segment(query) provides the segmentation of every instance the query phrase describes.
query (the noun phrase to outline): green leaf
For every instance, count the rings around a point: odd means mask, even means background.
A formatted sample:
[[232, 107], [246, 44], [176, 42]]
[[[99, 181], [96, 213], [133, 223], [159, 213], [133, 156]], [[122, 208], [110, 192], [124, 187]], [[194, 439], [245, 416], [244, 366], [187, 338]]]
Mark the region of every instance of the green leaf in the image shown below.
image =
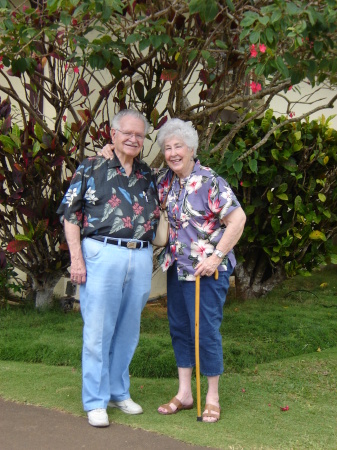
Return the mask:
[[283, 193], [281, 194], [277, 194], [276, 197], [277, 197], [281, 200], [287, 201], [288, 199], [288, 198], [287, 194]]
[[273, 24], [281, 19], [282, 16], [282, 12], [279, 10], [275, 10], [272, 15], [271, 18], [271, 23]]
[[13, 61], [12, 64], [12, 69], [13, 73], [14, 73], [18, 72], [23, 73], [27, 70], [29, 65], [27, 60], [24, 58], [20, 58], [18, 59]]
[[226, 0], [226, 3], [230, 11], [235, 12], [235, 7], [232, 1], [230, 0]]
[[298, 167], [295, 159], [293, 158], [289, 158], [289, 159], [283, 162], [282, 164], [284, 168], [291, 172], [296, 172], [298, 169]]
[[303, 11], [299, 9], [296, 4], [295, 4], [291, 2], [289, 3], [287, 3], [286, 6], [287, 13], [290, 15], [298, 15]]
[[324, 194], [320, 193], [318, 195], [319, 200], [323, 203], [326, 202], [326, 196]]
[[3, 150], [7, 152], [8, 153], [13, 154], [14, 152], [14, 147], [15, 145], [13, 141], [9, 136], [1, 135], [0, 136], [0, 141], [3, 145]]
[[32, 242], [31, 238], [28, 237], [28, 236], [20, 234], [16, 234], [18, 235], [15, 235], [15, 239], [18, 241], [21, 241]]
[[237, 172], [235, 173], [240, 173], [242, 169], [243, 165], [243, 162], [241, 161], [235, 161], [235, 163], [233, 164], [234, 170]]
[[256, 159], [253, 159], [249, 160], [249, 166], [250, 168], [253, 173], [257, 173], [257, 165], [258, 167], [257, 161]]
[[277, 216], [273, 216], [271, 219], [271, 225], [273, 229], [273, 230], [276, 234], [280, 229], [281, 227], [280, 220]]
[[325, 241], [327, 240], [325, 234], [322, 232], [318, 230], [314, 230], [309, 234], [309, 238], [312, 240], [320, 240]]
[[260, 38], [260, 32], [258, 31], [254, 31], [250, 34], [249, 39], [252, 44], [257, 44], [255, 43], [259, 42]]
[[300, 210], [302, 206], [302, 199], [299, 195], [297, 196], [296, 197], [294, 202], [295, 210]]
[[275, 256], [270, 259], [275, 263], [278, 263], [280, 261], [280, 257], [279, 256]]
[[286, 78], [289, 76], [289, 72], [288, 69], [285, 64], [282, 57], [280, 56], [278, 56], [275, 61], [277, 68], [282, 75]]
[[19, 137], [12, 133], [9, 133], [9, 136], [13, 141], [16, 147], [16, 148], [20, 148], [21, 144], [21, 141]]
[[207, 2], [203, 0], [191, 0], [189, 3], [189, 8], [190, 14], [196, 14], [198, 13], [203, 21], [207, 23], [215, 19], [219, 11], [218, 9], [217, 2], [214, 0], [207, 0]]
[[210, 56], [210, 52], [205, 50], [201, 50], [201, 54], [203, 58], [207, 61]]
[[40, 150], [41, 148], [40, 143], [37, 141], [36, 140], [33, 146], [32, 153], [33, 153], [33, 157], [35, 157]]
[[43, 136], [44, 132], [42, 126], [38, 123], [36, 123], [34, 127], [35, 134], [39, 140], [41, 143], [42, 141]]
[[271, 202], [272, 204], [272, 202], [274, 198], [273, 192], [270, 190], [268, 190], [267, 194], [267, 198], [270, 204]]
[[125, 41], [126, 44], [129, 45], [139, 41], [141, 38], [142, 37], [138, 34], [132, 34], [128, 36], [127, 37]]
[[337, 264], [337, 254], [330, 254], [332, 255], [328, 255], [330, 256], [330, 260], [331, 264]]
[[267, 28], [265, 32], [266, 34], [267, 39], [270, 44], [272, 44], [274, 40], [274, 33], [272, 29], [271, 28]]
[[190, 62], [196, 58], [198, 54], [198, 50], [194, 49], [189, 53], [188, 57], [188, 61]]
[[257, 13], [248, 11], [250, 12], [245, 12], [244, 17], [240, 24], [243, 27], [249, 27], [254, 24], [254, 22], [258, 19], [259, 15]]
[[265, 15], [266, 16], [260, 16], [259, 14], [258, 19], [258, 20], [262, 25], [266, 26], [264, 25], [267, 25], [270, 19], [269, 20], [269, 16]]
[[69, 26], [71, 22], [71, 16], [65, 11], [61, 11], [60, 16], [60, 22], [64, 24], [65, 26]]

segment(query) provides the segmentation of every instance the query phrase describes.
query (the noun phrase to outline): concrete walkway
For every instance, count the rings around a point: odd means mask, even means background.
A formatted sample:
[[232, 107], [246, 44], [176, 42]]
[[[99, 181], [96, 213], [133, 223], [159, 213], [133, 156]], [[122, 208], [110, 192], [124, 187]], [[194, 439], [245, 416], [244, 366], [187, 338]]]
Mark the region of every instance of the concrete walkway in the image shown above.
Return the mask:
[[113, 423], [107, 428], [95, 428], [89, 425], [86, 418], [73, 416], [69, 414], [34, 406], [18, 404], [0, 399], [0, 450], [78, 450], [82, 449], [91, 450], [104, 450], [108, 449], [135, 450], [202, 450], [206, 447], [193, 446], [165, 436]]

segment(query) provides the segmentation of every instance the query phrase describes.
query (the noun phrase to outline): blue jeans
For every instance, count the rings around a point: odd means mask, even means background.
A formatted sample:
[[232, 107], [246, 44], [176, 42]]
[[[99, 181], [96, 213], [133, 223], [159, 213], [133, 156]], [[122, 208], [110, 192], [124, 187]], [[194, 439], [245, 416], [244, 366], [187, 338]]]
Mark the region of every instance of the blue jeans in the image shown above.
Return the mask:
[[[206, 376], [218, 376], [224, 371], [223, 362], [222, 337], [220, 333], [220, 327], [223, 317], [223, 309], [229, 285], [229, 278], [233, 270], [229, 261], [228, 270], [224, 272], [219, 272], [219, 277], [217, 281], [213, 277], [200, 277], [200, 301], [199, 342], [200, 372]], [[190, 368], [195, 366], [195, 281], [178, 281], [176, 262], [168, 269], [167, 288], [167, 307], [171, 338], [176, 360], [177, 366], [181, 368]]]
[[106, 408], [109, 401], [120, 401], [130, 398], [129, 366], [139, 340], [141, 313], [148, 299], [151, 286], [153, 250], [151, 244], [148, 248], [136, 249], [130, 249], [86, 238], [82, 241], [82, 249], [87, 271], [87, 282], [80, 286], [80, 297], [81, 311], [84, 323], [83, 332], [82, 373], [82, 397], [84, 410], [88, 411], [98, 408]]

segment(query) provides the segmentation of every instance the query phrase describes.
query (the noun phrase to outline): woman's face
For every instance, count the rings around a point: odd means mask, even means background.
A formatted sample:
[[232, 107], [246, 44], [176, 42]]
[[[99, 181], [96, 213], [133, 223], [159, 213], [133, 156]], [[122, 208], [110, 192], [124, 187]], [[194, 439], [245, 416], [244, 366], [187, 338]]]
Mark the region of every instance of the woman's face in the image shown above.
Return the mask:
[[173, 137], [165, 139], [164, 152], [165, 159], [170, 169], [176, 173], [179, 178], [185, 178], [189, 176], [193, 169], [194, 165], [193, 152], [184, 142], [180, 137]]

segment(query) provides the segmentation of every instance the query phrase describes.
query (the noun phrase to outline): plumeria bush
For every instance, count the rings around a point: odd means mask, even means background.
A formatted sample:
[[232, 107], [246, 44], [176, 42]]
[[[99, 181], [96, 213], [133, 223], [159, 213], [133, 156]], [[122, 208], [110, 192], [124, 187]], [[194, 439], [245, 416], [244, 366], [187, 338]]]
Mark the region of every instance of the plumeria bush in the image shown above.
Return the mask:
[[[337, 60], [336, 56], [337, 6], [334, 0], [317, 0], [314, 5], [308, 0], [280, 0], [276, 2], [255, 1], [177, 0], [146, 1], [110, 0], [52, 0], [15, 5], [7, 0], [0, 0], [0, 94], [1, 98], [0, 155], [1, 159], [0, 178], [0, 229], [3, 248], [9, 261], [27, 274], [28, 281], [43, 303], [69, 262], [69, 254], [62, 251], [61, 232], [55, 213], [57, 205], [78, 162], [109, 140], [109, 126], [114, 112], [127, 107], [136, 108], [147, 116], [155, 131], [171, 116], [192, 121], [199, 133], [204, 151], [219, 153], [225, 162], [229, 157], [230, 145], [248, 124], [269, 108], [270, 101], [305, 80], [317, 89], [336, 85]], [[298, 122], [313, 111], [333, 106], [335, 97], [319, 105], [313, 104], [301, 117], [290, 117], [292, 102], [286, 103], [288, 118], [282, 125]], [[235, 124], [214, 145], [218, 124], [226, 122]], [[147, 138], [146, 152], [150, 153], [155, 133]], [[161, 155], [152, 161], [156, 167], [163, 161]], [[263, 139], [254, 144], [254, 151], [258, 151]]]
[[[247, 126], [238, 133], [230, 146], [230, 150], [222, 159], [217, 153], [210, 156], [208, 152], [203, 155], [203, 160], [226, 178], [237, 190], [243, 207], [247, 215], [247, 224], [242, 238], [236, 248], [236, 252], [239, 262], [235, 272], [237, 280], [236, 286], [239, 298], [249, 298], [263, 295], [286, 278], [298, 274], [309, 275], [313, 268], [326, 263], [337, 263], [337, 248], [332, 245], [333, 237], [337, 235], [337, 131], [329, 127], [329, 119], [324, 119], [283, 124], [287, 121], [286, 117], [274, 118], [272, 110], [268, 110], [263, 118], [250, 120]], [[219, 126], [214, 136], [218, 141], [231, 132], [232, 125]], [[249, 150], [262, 140], [269, 130], [280, 126], [256, 152]]]

